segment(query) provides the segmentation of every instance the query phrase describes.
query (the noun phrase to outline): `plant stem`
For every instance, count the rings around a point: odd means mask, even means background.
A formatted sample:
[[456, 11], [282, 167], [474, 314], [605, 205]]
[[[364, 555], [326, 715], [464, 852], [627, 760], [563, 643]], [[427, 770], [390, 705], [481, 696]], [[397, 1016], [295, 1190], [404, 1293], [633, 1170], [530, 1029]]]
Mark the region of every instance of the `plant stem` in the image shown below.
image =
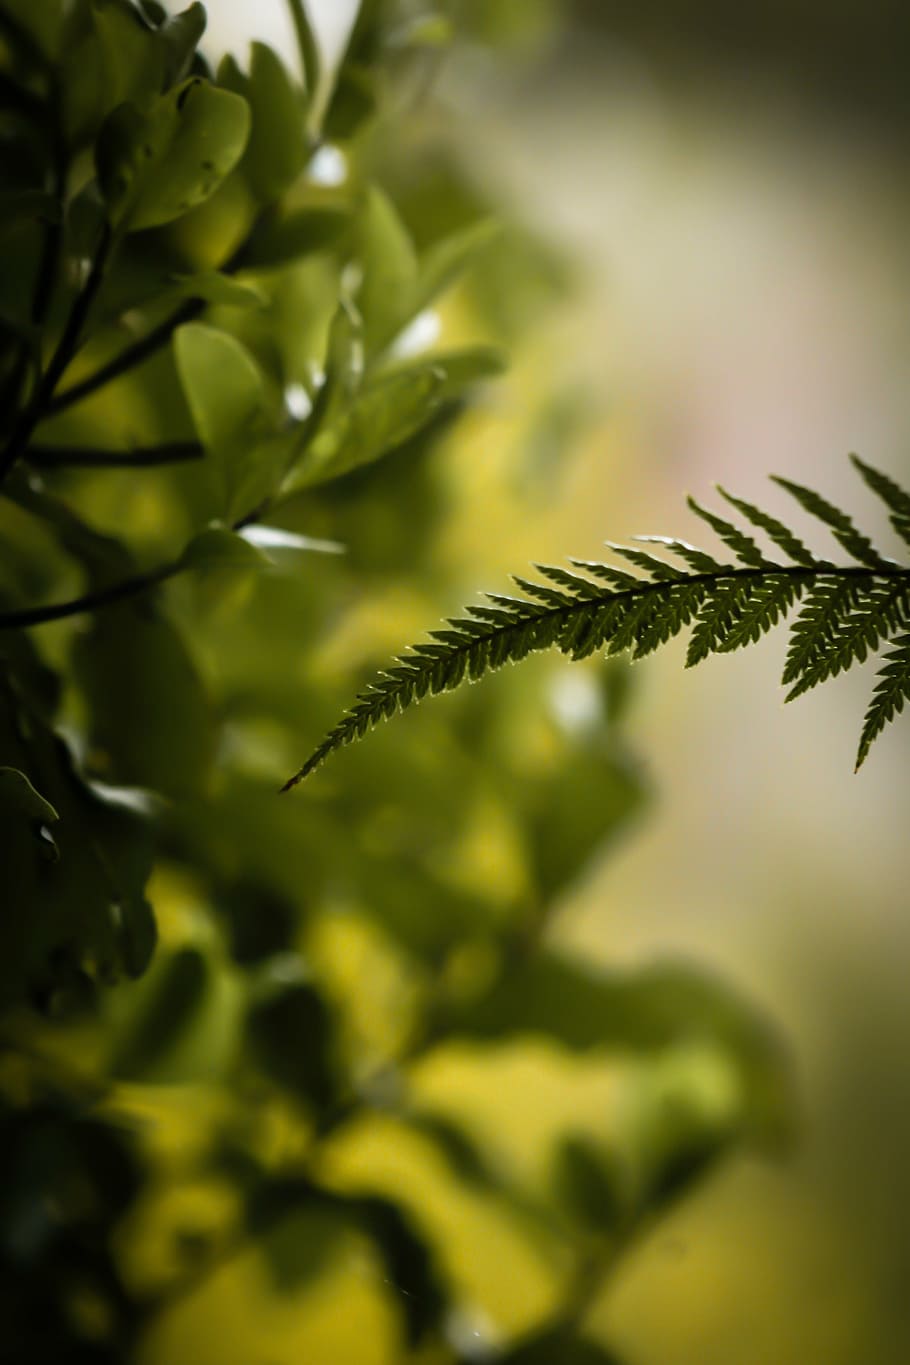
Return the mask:
[[55, 396], [47, 405], [45, 416], [52, 416], [68, 408], [137, 366], [168, 342], [177, 327], [199, 316], [206, 306], [205, 300], [191, 299], [183, 304], [161, 323], [92, 374]]
[[84, 325], [104, 277], [112, 241], [111, 228], [105, 222], [99, 244], [87, 278], [73, 305], [56, 348], [30, 400], [20, 413], [0, 458], [0, 482], [2, 482], [25, 452], [34, 429], [48, 413], [50, 404], [57, 385], [76, 352]]
[[150, 467], [186, 462], [203, 458], [205, 450], [197, 441], [163, 443], [159, 445], [125, 451], [50, 445], [31, 445], [27, 453], [28, 462], [39, 468], [101, 468], [120, 467], [127, 468]]
[[[0, 612], [0, 630], [23, 629], [91, 612], [140, 594], [155, 587], [182, 572], [185, 567], [184, 557], [180, 556], [167, 564], [66, 601], [42, 606]], [[270, 503], [266, 500], [232, 524], [230, 530], [238, 532], [258, 521], [267, 512]]]

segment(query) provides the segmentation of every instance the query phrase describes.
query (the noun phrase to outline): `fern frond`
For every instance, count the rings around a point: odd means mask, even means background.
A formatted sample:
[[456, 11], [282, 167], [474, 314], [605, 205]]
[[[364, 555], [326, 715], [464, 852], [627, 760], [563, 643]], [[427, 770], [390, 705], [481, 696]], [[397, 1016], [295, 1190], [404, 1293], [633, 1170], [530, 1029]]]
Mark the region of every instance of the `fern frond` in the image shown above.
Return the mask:
[[871, 703], [865, 717], [855, 768], [857, 772], [867, 756], [873, 741], [903, 708], [905, 701], [910, 700], [910, 634], [904, 634], [895, 641], [895, 647], [886, 654], [884, 665], [879, 672]]
[[[610, 544], [609, 548], [639, 570], [638, 575], [606, 563], [573, 559], [571, 569], [536, 564], [540, 580], [514, 578], [519, 595], [490, 594], [394, 660], [359, 696], [283, 790], [293, 787], [335, 751], [363, 736], [370, 728], [426, 696], [442, 693], [540, 650], [555, 648], [576, 660], [602, 649], [612, 655], [628, 650], [637, 660], [692, 626], [686, 665], [757, 642], [801, 602], [791, 633], [783, 679], [789, 700], [856, 664], [890, 640], [896, 645], [886, 656], [863, 729], [857, 765], [862, 763], [872, 742], [910, 698], [910, 574], [910, 569], [882, 556], [846, 515], [812, 490], [783, 479], [777, 480], [805, 509], [823, 521], [859, 565], [840, 565], [816, 558], [787, 526], [753, 504], [720, 490], [723, 497], [787, 556], [786, 564], [769, 559], [753, 538], [739, 527], [689, 499], [689, 505], [735, 554], [730, 564], [685, 541], [667, 537], [641, 537], [683, 561], [684, 569], [642, 549]], [[910, 496], [884, 475], [854, 459], [861, 475], [899, 520], [910, 522]]]
[[849, 554], [861, 563], [878, 568], [888, 563], [875, 549], [870, 539], [859, 531], [849, 516], [813, 490], [779, 476], [772, 476], [773, 481], [790, 493], [805, 510], [819, 519], [829, 527], [838, 541]]
[[890, 519], [892, 526], [906, 543], [910, 544], [910, 495], [888, 476], [863, 461], [855, 454], [850, 457], [853, 464], [869, 487], [880, 496], [892, 512]]
[[817, 566], [820, 562], [814, 557], [801, 540], [779, 521], [756, 506], [733, 495], [718, 485], [721, 496], [744, 515], [751, 523], [764, 531], [772, 541], [794, 562], [810, 567]]

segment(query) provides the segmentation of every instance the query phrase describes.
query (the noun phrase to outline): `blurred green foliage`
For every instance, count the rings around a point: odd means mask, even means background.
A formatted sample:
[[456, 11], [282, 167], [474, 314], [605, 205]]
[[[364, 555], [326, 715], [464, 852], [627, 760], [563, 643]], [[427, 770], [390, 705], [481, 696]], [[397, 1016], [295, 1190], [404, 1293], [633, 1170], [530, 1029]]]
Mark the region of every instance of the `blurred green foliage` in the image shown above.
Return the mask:
[[[0, 285], [0, 386], [3, 412], [0, 597], [0, 838], [5, 887], [0, 1001], [0, 1282], [5, 1355], [23, 1365], [204, 1357], [179, 1315], [251, 1253], [306, 1323], [310, 1289], [355, 1256], [378, 1308], [391, 1309], [384, 1358], [459, 1362], [477, 1355], [466, 1284], [427, 1209], [342, 1150], [387, 1121], [468, 1197], [478, 1193], [551, 1265], [554, 1292], [522, 1335], [494, 1329], [488, 1349], [508, 1361], [609, 1362], [608, 1348], [585, 1336], [585, 1312], [624, 1253], [735, 1141], [779, 1138], [787, 1123], [787, 1070], [774, 1034], [726, 988], [686, 966], [607, 974], [561, 950], [553, 930], [562, 900], [587, 865], [636, 820], [648, 793], [620, 730], [625, 676], [612, 664], [591, 675], [591, 714], [569, 727], [546, 702], [553, 676], [541, 667], [463, 694], [351, 753], [300, 799], [276, 795], [305, 742], [328, 724], [345, 689], [366, 677], [399, 633], [456, 591], [435, 545], [448, 497], [440, 463], [479, 387], [502, 369], [500, 346], [559, 289], [560, 269], [518, 226], [489, 227], [497, 212], [472, 184], [455, 130], [418, 163], [447, 196], [425, 195], [407, 155], [419, 109], [403, 98], [471, 16], [363, 1], [338, 73], [324, 72], [304, 5], [293, 3], [304, 83], [265, 46], [212, 70], [197, 48], [206, 20], [200, 4], [170, 18], [154, 0], [0, 2], [0, 188], [6, 262]], [[531, 1039], [604, 1068], [621, 1058], [636, 1098], [633, 1119], [565, 1117], [542, 1183], [512, 1173], [461, 1117], [421, 1098], [420, 1066], [465, 1050], [500, 1054]], [[210, 1318], [206, 1360], [238, 1358]], [[340, 1342], [356, 1295], [341, 1291], [332, 1320]], [[445, 296], [441, 340], [426, 342], [426, 316]], [[342, 1361], [346, 1350], [305, 1341], [306, 1359]], [[183, 1345], [156, 1346], [163, 1323]]]

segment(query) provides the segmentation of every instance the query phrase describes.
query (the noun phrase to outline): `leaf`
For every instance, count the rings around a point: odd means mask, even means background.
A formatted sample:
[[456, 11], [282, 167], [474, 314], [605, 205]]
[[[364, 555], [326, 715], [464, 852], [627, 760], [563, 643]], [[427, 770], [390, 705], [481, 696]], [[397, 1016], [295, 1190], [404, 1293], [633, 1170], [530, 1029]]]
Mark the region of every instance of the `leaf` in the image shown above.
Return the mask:
[[72, 663], [88, 712], [88, 737], [94, 769], [110, 781], [147, 788], [180, 798], [204, 789], [214, 754], [216, 731], [212, 708], [192, 660], [177, 630], [150, 603], [140, 602], [110, 607], [96, 615], [88, 629], [76, 638]]
[[203, 953], [193, 946], [175, 951], [158, 965], [148, 983], [148, 990], [136, 1014], [119, 1035], [109, 1064], [112, 1075], [121, 1080], [143, 1080], [154, 1074], [166, 1060], [199, 1014], [210, 984], [209, 965]]
[[[268, 301], [266, 293], [254, 283], [239, 280], [232, 276], [214, 270], [185, 275], [172, 275], [175, 299], [199, 299], [216, 306], [246, 309], [264, 307]], [[158, 298], [159, 304], [163, 294], [159, 293]]]
[[318, 1111], [327, 1107], [336, 1095], [337, 1087], [333, 1060], [334, 1032], [330, 1010], [315, 986], [305, 975], [297, 959], [287, 954], [270, 963], [247, 1018], [248, 1036], [260, 1067], [275, 1082]]
[[369, 357], [382, 351], [420, 308], [417, 300], [418, 262], [413, 243], [391, 200], [374, 185], [368, 191], [364, 208], [359, 216], [360, 250], [359, 256], [364, 276], [354, 301], [363, 320], [365, 345]]
[[187, 75], [194, 54], [205, 31], [207, 19], [205, 8], [201, 3], [194, 2], [186, 9], [175, 15], [166, 17], [157, 31], [157, 37], [164, 51], [164, 82], [166, 89]]
[[104, 123], [95, 149], [99, 183], [108, 206], [109, 221], [121, 230], [130, 231], [163, 225], [182, 216], [210, 197], [238, 162], [246, 146], [250, 125], [249, 108], [242, 98], [194, 76], [158, 100], [146, 115], [131, 104], [121, 104]]
[[886, 566], [888, 561], [878, 554], [870, 540], [857, 530], [850, 517], [813, 490], [782, 477], [772, 476], [773, 480], [790, 493], [805, 510], [822, 521], [832, 530], [835, 537], [848, 553], [860, 562], [875, 568]]
[[152, 866], [148, 817], [116, 791], [87, 783], [77, 770], [69, 750], [47, 721], [44, 694], [50, 680], [23, 638], [6, 633], [0, 642], [0, 749], [8, 762], [0, 777], [0, 858], [4, 871], [4, 903], [9, 910], [0, 923], [0, 998], [4, 1005], [28, 1003], [53, 1013], [65, 1010], [72, 1001], [82, 1001], [93, 983], [141, 973], [147, 967], [155, 939], [154, 921], [143, 891]]
[[687, 500], [688, 507], [709, 524], [719, 537], [733, 550], [740, 562], [750, 567], [767, 569], [775, 567], [762, 553], [752, 538], [748, 536], [733, 524], [702, 507], [690, 496]]
[[298, 1293], [310, 1281], [325, 1273], [347, 1228], [347, 1214], [345, 1208], [331, 1196], [305, 1179], [278, 1176], [259, 1183], [252, 1192], [247, 1205], [247, 1226], [263, 1254], [273, 1287], [281, 1294]]
[[182, 566], [191, 571], [225, 570], [242, 572], [259, 571], [269, 566], [268, 557], [245, 537], [225, 527], [209, 527], [197, 535], [187, 546], [182, 557]]
[[872, 700], [865, 716], [856, 762], [856, 771], [865, 760], [874, 741], [884, 729], [903, 709], [904, 703], [910, 699], [910, 634], [903, 634], [894, 643], [894, 647], [885, 655], [884, 664], [879, 673]]
[[306, 0], [289, 0], [290, 7], [307, 95], [311, 105], [319, 89], [321, 69], [321, 59], [318, 41], [309, 16]]
[[15, 768], [0, 766], [0, 811], [6, 819], [13, 813], [28, 820], [48, 824], [56, 822], [59, 818], [57, 811], [34, 787], [26, 774]]
[[718, 485], [718, 490], [725, 499], [742, 513], [754, 525], [765, 531], [771, 540], [788, 555], [791, 560], [802, 565], [812, 567], [820, 564], [799, 538], [794, 535], [785, 525], [759, 508], [729, 493]]
[[245, 259], [251, 267], [278, 267], [312, 254], [334, 248], [342, 242], [350, 227], [352, 216], [350, 203], [334, 193], [320, 198], [313, 194], [307, 204], [264, 216], [254, 228], [245, 252]]
[[777, 1138], [789, 1121], [789, 1074], [779, 1043], [767, 1023], [744, 1005], [734, 993], [709, 976], [682, 967], [655, 967], [624, 973], [598, 971], [568, 957], [548, 951], [509, 973], [482, 999], [451, 1020], [452, 1034], [498, 1045], [520, 1036], [543, 1036], [575, 1051], [602, 1050], [633, 1054], [658, 1052], [683, 1043], [709, 1043], [723, 1049], [743, 1075], [745, 1120], [758, 1136]]
[[455, 283], [460, 276], [471, 264], [476, 256], [499, 237], [501, 229], [494, 220], [486, 219], [471, 224], [467, 227], [442, 239], [429, 248], [420, 260], [414, 303], [415, 312], [421, 311]]
[[440, 404], [461, 398], [466, 390], [475, 385], [500, 375], [506, 367], [507, 359], [501, 348], [480, 345], [446, 352], [438, 352], [406, 365], [398, 365], [385, 373], [399, 379], [408, 375], [418, 382], [425, 376], [432, 376], [436, 383], [436, 402]]
[[614, 1235], [625, 1223], [629, 1210], [629, 1192], [614, 1157], [597, 1146], [584, 1133], [568, 1134], [559, 1141], [553, 1164], [552, 1182], [559, 1201], [576, 1221], [589, 1232], [604, 1237]]
[[382, 1259], [388, 1280], [397, 1292], [405, 1325], [406, 1343], [412, 1349], [420, 1344], [432, 1329], [439, 1327], [448, 1304], [448, 1295], [434, 1256], [407, 1213], [393, 1201], [377, 1196], [364, 1196], [351, 1200], [351, 1207], [366, 1232], [376, 1245]]
[[288, 494], [335, 479], [376, 460], [401, 445], [430, 420], [438, 409], [444, 385], [443, 377], [430, 365], [417, 372], [391, 373], [378, 378], [351, 399], [338, 421], [317, 436], [284, 482], [282, 492]]
[[250, 135], [243, 161], [243, 170], [256, 196], [264, 203], [270, 203], [282, 196], [301, 174], [307, 155], [302, 96], [274, 49], [256, 41], [252, 45], [252, 60], [246, 94], [252, 118]]
[[910, 545], [910, 495], [893, 480], [873, 467], [865, 463], [855, 455], [851, 455], [851, 460], [867, 484], [886, 504], [893, 513], [890, 519], [894, 528], [904, 541]]
[[174, 333], [174, 349], [178, 372], [199, 439], [215, 457], [225, 512], [249, 511], [237, 506], [238, 493], [246, 484], [249, 465], [253, 464], [253, 445], [269, 430], [269, 420], [264, 377], [254, 358], [242, 343], [227, 333], [202, 323], [187, 323]]

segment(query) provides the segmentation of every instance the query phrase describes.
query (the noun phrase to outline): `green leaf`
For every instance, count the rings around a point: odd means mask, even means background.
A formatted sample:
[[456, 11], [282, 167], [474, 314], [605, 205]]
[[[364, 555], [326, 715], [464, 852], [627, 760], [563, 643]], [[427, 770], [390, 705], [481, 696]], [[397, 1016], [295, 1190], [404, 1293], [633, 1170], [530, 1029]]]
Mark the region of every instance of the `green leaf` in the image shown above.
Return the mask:
[[352, 219], [351, 204], [334, 193], [323, 195], [310, 194], [305, 204], [277, 214], [264, 215], [253, 231], [244, 257], [251, 267], [276, 267], [339, 246], [349, 229]]
[[178, 372], [199, 439], [213, 455], [222, 493], [222, 506], [227, 514], [248, 512], [249, 507], [239, 507], [240, 494], [248, 486], [250, 475], [258, 475], [254, 450], [257, 441], [267, 433], [270, 426], [264, 376], [254, 358], [242, 343], [228, 333], [201, 323], [187, 323], [174, 333], [174, 349]]
[[209, 198], [240, 159], [246, 145], [250, 123], [249, 109], [243, 98], [193, 77], [158, 100], [145, 116], [134, 105], [122, 104], [107, 118], [95, 147], [98, 176], [112, 225], [130, 231], [162, 225], [180, 217]]
[[[154, 922], [143, 892], [152, 864], [147, 810], [115, 790], [87, 783], [77, 770], [69, 750], [47, 721], [47, 706], [53, 702], [53, 680], [39, 664], [25, 639], [7, 633], [0, 642], [0, 751], [8, 761], [0, 782], [0, 862], [4, 871], [4, 903], [9, 910], [0, 923], [0, 998], [4, 1005], [29, 1002], [54, 1013], [81, 999], [93, 983], [141, 973], [147, 966], [154, 943]], [[40, 793], [11, 772], [40, 775]]]
[[488, 995], [450, 1021], [453, 1034], [498, 1045], [515, 1036], [544, 1036], [579, 1052], [594, 1049], [625, 1053], [654, 1053], [682, 1043], [707, 1043], [721, 1048], [743, 1075], [744, 1120], [759, 1137], [778, 1137], [789, 1122], [789, 1075], [781, 1048], [771, 1028], [731, 991], [710, 977], [686, 968], [665, 966], [624, 973], [598, 971], [568, 957], [548, 952], [507, 973]]
[[199, 1014], [210, 985], [210, 970], [205, 956], [196, 947], [185, 947], [174, 952], [158, 965], [149, 980], [147, 992], [136, 1014], [117, 1038], [110, 1064], [112, 1076], [122, 1080], [143, 1080], [163, 1065]]
[[311, 105], [319, 89], [321, 70], [321, 62], [319, 46], [308, 12], [306, 0], [288, 0], [297, 42], [307, 95]]
[[885, 503], [893, 514], [890, 519], [894, 528], [904, 541], [910, 545], [910, 495], [904, 489], [888, 476], [862, 461], [857, 455], [851, 455], [851, 460], [867, 484]]
[[499, 376], [506, 368], [507, 358], [502, 350], [497, 347], [479, 345], [446, 352], [438, 352], [410, 363], [397, 365], [384, 373], [400, 378], [408, 375], [417, 380], [430, 374], [436, 381], [436, 402], [440, 404], [461, 398], [466, 390], [477, 384]]
[[848, 553], [861, 563], [874, 567], [885, 567], [888, 562], [878, 554], [869, 538], [858, 531], [851, 518], [812, 489], [778, 476], [772, 476], [773, 480], [790, 493], [805, 510], [825, 523], [832, 531], [835, 537]]
[[348, 142], [360, 133], [364, 126], [376, 113], [379, 102], [376, 76], [368, 68], [352, 63], [343, 65], [338, 74], [323, 121], [323, 136], [327, 142]]
[[26, 774], [13, 767], [0, 766], [0, 810], [5, 818], [13, 813], [30, 821], [37, 821], [47, 824], [56, 822], [59, 818], [57, 811], [34, 787]]
[[879, 673], [872, 700], [865, 717], [856, 762], [856, 771], [863, 764], [874, 741], [884, 729], [903, 709], [905, 702], [910, 700], [910, 634], [903, 634], [894, 643], [894, 647], [885, 655], [884, 664]]
[[282, 492], [288, 494], [335, 479], [378, 459], [404, 443], [431, 419], [439, 407], [444, 386], [444, 377], [430, 365], [417, 372], [393, 373], [379, 377], [353, 398], [338, 420], [315, 438], [283, 484]]
[[205, 8], [201, 3], [194, 2], [185, 10], [173, 16], [167, 17], [156, 33], [165, 53], [164, 70], [165, 88], [169, 87], [186, 76], [196, 49], [205, 31], [207, 19]]
[[397, 1292], [405, 1327], [407, 1345], [411, 1348], [418, 1346], [432, 1330], [440, 1326], [447, 1306], [449, 1297], [434, 1255], [409, 1216], [399, 1205], [379, 1196], [364, 1196], [350, 1201], [352, 1210], [379, 1251], [388, 1280]]
[[267, 556], [247, 539], [226, 527], [209, 527], [198, 534], [187, 546], [182, 557], [182, 566], [192, 571], [226, 570], [243, 572], [260, 571], [270, 565]]
[[481, 220], [435, 243], [420, 259], [414, 304], [415, 311], [422, 310], [453, 285], [480, 253], [499, 237], [501, 229], [494, 220]]
[[381, 190], [374, 186], [368, 191], [364, 208], [359, 216], [360, 254], [363, 277], [355, 302], [363, 320], [365, 341], [368, 357], [383, 351], [420, 308], [417, 298], [418, 264], [413, 242], [391, 201]]
[[609, 1237], [624, 1225], [629, 1211], [630, 1195], [628, 1183], [613, 1156], [596, 1145], [583, 1133], [574, 1133], [561, 1138], [553, 1162], [552, 1182], [559, 1202], [582, 1227], [596, 1235]]
[[186, 646], [176, 629], [149, 603], [141, 602], [110, 607], [99, 613], [74, 645], [73, 665], [88, 711], [88, 734], [94, 769], [108, 780], [181, 797], [204, 789], [214, 754], [215, 722], [210, 703]]
[[769, 538], [796, 563], [811, 567], [820, 564], [799, 538], [794, 535], [785, 525], [754, 505], [732, 495], [719, 485], [718, 490], [727, 501], [736, 508], [754, 525], [765, 531]]
[[736, 526], [699, 505], [691, 496], [687, 498], [688, 507], [710, 525], [723, 542], [733, 550], [739, 560], [748, 567], [761, 568], [774, 568], [773, 563], [767, 559], [753, 540]]
[[[264, 307], [268, 301], [268, 295], [255, 283], [239, 280], [233, 276], [217, 271], [205, 271], [187, 275], [173, 275], [173, 282], [173, 294], [176, 299], [200, 299], [214, 306], [247, 309]], [[158, 299], [159, 304], [163, 295], [159, 294]]]
[[301, 174], [307, 155], [302, 96], [277, 54], [268, 46], [254, 41], [247, 93], [252, 119], [250, 135], [243, 162], [243, 170], [255, 194], [263, 203], [270, 203], [282, 196]]
[[333, 1058], [334, 1032], [332, 1017], [323, 997], [305, 974], [297, 959], [290, 955], [277, 958], [267, 969], [247, 1018], [248, 1036], [259, 1066], [272, 1080], [318, 1111], [328, 1107], [338, 1090]]

